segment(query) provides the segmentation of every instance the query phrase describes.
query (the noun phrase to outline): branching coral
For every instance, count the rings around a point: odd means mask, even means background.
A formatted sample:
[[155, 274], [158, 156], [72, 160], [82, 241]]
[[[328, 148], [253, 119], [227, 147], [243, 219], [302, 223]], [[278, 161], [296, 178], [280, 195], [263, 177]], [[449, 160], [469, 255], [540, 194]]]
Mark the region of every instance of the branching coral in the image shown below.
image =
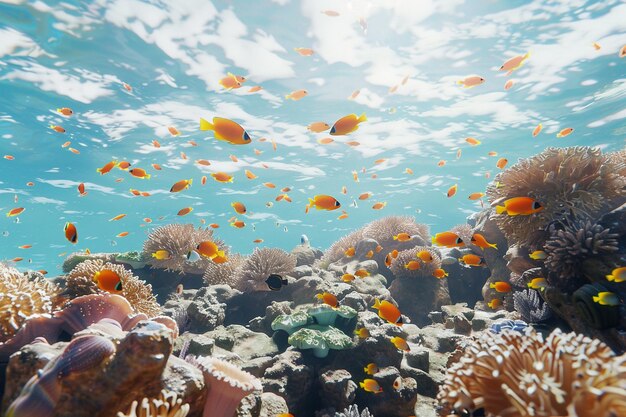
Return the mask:
[[373, 417], [371, 413], [369, 412], [368, 408], [365, 408], [360, 414], [359, 412], [358, 405], [354, 404], [352, 405], [351, 405], [340, 413], [335, 413], [334, 417]]
[[16, 269], [0, 263], [0, 342], [5, 342], [13, 336], [27, 319], [38, 316], [50, 316], [53, 311], [55, 299], [60, 291], [58, 287], [45, 279], [36, 279], [30, 280]]
[[588, 221], [583, 223], [574, 223], [559, 230], [555, 229], [543, 247], [547, 255], [544, 266], [550, 271], [548, 278], [550, 283], [562, 289], [573, 290], [585, 283], [578, 280], [582, 277], [584, 270], [582, 266], [585, 260], [592, 257], [597, 258], [617, 252], [619, 248], [618, 235], [599, 225]]
[[118, 412], [116, 417], [186, 417], [189, 411], [189, 404], [182, 404], [182, 400], [175, 392], [164, 390], [162, 390], [158, 398], [145, 398], [139, 403], [135, 400], [131, 405], [130, 410], [126, 413]]
[[68, 275], [66, 279], [67, 292], [73, 297], [102, 292], [94, 281], [94, 275], [98, 272], [106, 269], [115, 272], [119, 276], [122, 283], [122, 294], [128, 301], [136, 312], [145, 314], [149, 317], [153, 317], [159, 314], [161, 309], [152, 291], [151, 285], [140, 280], [122, 265], [114, 264], [97, 259], [84, 261], [78, 264]]
[[[393, 259], [390, 268], [393, 273], [396, 277], [432, 277], [433, 272], [437, 269], [441, 267], [441, 259], [439, 251], [432, 247], [420, 246], [416, 246], [416, 247], [399, 252], [397, 257]], [[417, 253], [421, 252], [426, 250], [432, 257], [432, 262], [425, 262], [421, 259], [417, 257]], [[419, 262], [420, 265], [419, 269], [413, 270], [407, 268], [406, 265], [411, 261]]]
[[[191, 250], [195, 249], [200, 242], [209, 241], [216, 243], [218, 247], [228, 253], [228, 249], [221, 240], [217, 239], [213, 236], [213, 230], [200, 227], [196, 229], [192, 224], [169, 224], [155, 229], [148, 237], [144, 243], [143, 252], [143, 259], [145, 259], [147, 264], [153, 267], [182, 273], [190, 271], [204, 271], [211, 262], [208, 258], [203, 257], [192, 264], [187, 260], [187, 255]], [[167, 251], [169, 256], [163, 259], [157, 259], [152, 255], [158, 251]]]
[[529, 289], [513, 293], [514, 307], [515, 309], [520, 315], [523, 320], [528, 323], [538, 323], [549, 319], [552, 315], [552, 311], [547, 303], [544, 302], [535, 290]]
[[200, 357], [196, 358], [187, 356], [186, 360], [200, 369], [203, 373], [205, 382], [209, 389], [205, 404], [203, 417], [232, 417], [235, 413], [236, 409], [243, 398], [254, 391], [262, 390], [261, 382], [254, 376], [227, 362], [216, 358]]
[[414, 217], [408, 216], [389, 216], [374, 221], [367, 225], [363, 229], [363, 237], [376, 240], [380, 245], [387, 241], [392, 241], [394, 236], [403, 233], [421, 238], [425, 242], [430, 242], [428, 225], [416, 223]]
[[624, 162], [612, 154], [602, 155], [599, 149], [587, 147], [572, 147], [570, 148], [548, 148], [543, 152], [533, 157], [520, 161], [496, 176], [495, 180], [487, 189], [487, 195], [492, 206], [498, 205], [511, 198], [523, 196], [531, 197], [542, 204], [544, 209], [536, 214], [511, 216], [506, 214], [492, 215], [496, 222], [511, 244], [517, 243], [521, 246], [537, 246], [545, 240], [547, 227], [551, 224], [576, 219], [594, 219], [607, 210], [619, 206], [626, 198], [626, 176], [620, 173], [624, 171]]
[[204, 282], [208, 285], [228, 284], [232, 287], [236, 285], [236, 280], [238, 272], [244, 263], [245, 259], [242, 255], [235, 254], [230, 256], [227, 262], [223, 263], [209, 263], [203, 277]]
[[236, 280], [238, 289], [245, 291], [261, 291], [265, 290], [270, 291], [265, 281], [270, 274], [277, 274], [283, 276], [291, 273], [296, 266], [297, 261], [295, 256], [277, 248], [255, 248], [252, 254], [246, 259], [238, 270], [238, 275]]
[[338, 261], [344, 257], [344, 253], [348, 248], [356, 246], [363, 238], [363, 229], [359, 229], [341, 238], [331, 245], [324, 253], [318, 264], [323, 267], [327, 267], [331, 263]]
[[615, 358], [610, 348], [601, 342], [574, 333], [564, 334], [558, 328], [545, 339], [538, 333], [521, 334], [516, 332], [506, 331], [498, 335], [484, 334], [467, 346], [462, 357], [448, 369], [444, 383], [437, 397], [446, 412], [455, 411], [459, 413], [470, 412], [483, 408], [487, 415], [514, 417], [546, 417], [550, 416], [605, 417], [626, 415], [626, 389], [624, 377], [624, 357]]

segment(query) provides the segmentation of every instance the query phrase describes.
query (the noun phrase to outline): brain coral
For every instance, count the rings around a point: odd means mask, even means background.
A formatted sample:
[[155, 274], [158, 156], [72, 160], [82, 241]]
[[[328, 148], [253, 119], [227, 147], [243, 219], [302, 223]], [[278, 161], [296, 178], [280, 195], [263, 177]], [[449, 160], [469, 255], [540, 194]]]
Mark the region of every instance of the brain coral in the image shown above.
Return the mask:
[[37, 316], [50, 316], [55, 307], [55, 299], [60, 290], [57, 286], [43, 278], [29, 279], [16, 269], [0, 263], [0, 342], [5, 342], [13, 336], [27, 319]]
[[624, 174], [626, 161], [613, 154], [603, 155], [599, 149], [588, 147], [572, 147], [568, 148], [548, 148], [538, 155], [520, 161], [496, 176], [494, 182], [487, 187], [487, 196], [492, 206], [500, 204], [508, 199], [523, 196], [532, 197], [543, 204], [544, 209], [536, 214], [512, 216], [506, 214], [492, 215], [496, 222], [507, 238], [510, 244], [516, 243], [528, 247], [539, 247], [545, 240], [547, 227], [552, 224], [577, 219], [594, 219], [608, 210], [621, 205], [626, 199], [626, 178]]
[[626, 377], [625, 356], [615, 357], [610, 348], [601, 342], [573, 333], [564, 334], [558, 328], [544, 340], [540, 333], [531, 333], [524, 334], [508, 331], [496, 335], [485, 333], [466, 347], [460, 359], [449, 367], [438, 397], [446, 412], [470, 413], [483, 407], [486, 415], [514, 417], [546, 417], [550, 416], [607, 417], [626, 415]]
[[[143, 252], [143, 256], [147, 263], [154, 268], [159, 268], [171, 271], [177, 271], [181, 273], [190, 272], [197, 272], [202, 273], [211, 262], [208, 258], [203, 257], [199, 260], [193, 263], [188, 262], [187, 257], [188, 252], [196, 248], [199, 243], [205, 241], [211, 241], [217, 244], [217, 246], [227, 254], [228, 250], [223, 241], [216, 239], [213, 235], [213, 230], [200, 227], [196, 229], [192, 224], [169, 224], [155, 229], [148, 237], [144, 243]], [[155, 252], [164, 250], [169, 252], [169, 258], [165, 259], [156, 259], [153, 255]]]
[[295, 256], [277, 248], [255, 248], [253, 252], [243, 263], [239, 269], [236, 281], [237, 285], [237, 289], [244, 291], [258, 291], [269, 290], [265, 281], [270, 274], [277, 274], [283, 276], [291, 273], [296, 266], [297, 261]]
[[159, 315], [161, 310], [152, 291], [152, 287], [132, 274], [132, 271], [126, 269], [124, 266], [103, 261], [99, 259], [87, 260], [80, 263], [69, 273], [66, 279], [67, 292], [73, 297], [102, 292], [93, 281], [94, 274], [99, 271], [107, 269], [113, 271], [119, 275], [122, 283], [122, 294], [128, 301], [136, 312], [145, 314], [149, 317], [153, 317]]

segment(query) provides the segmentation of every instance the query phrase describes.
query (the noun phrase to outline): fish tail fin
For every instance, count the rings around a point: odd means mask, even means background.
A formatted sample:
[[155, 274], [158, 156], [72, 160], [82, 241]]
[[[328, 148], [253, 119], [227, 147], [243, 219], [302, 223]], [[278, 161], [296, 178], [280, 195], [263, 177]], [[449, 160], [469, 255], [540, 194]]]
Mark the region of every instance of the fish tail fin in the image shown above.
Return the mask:
[[207, 119], [201, 118], [200, 119], [200, 130], [204, 131], [209, 130], [215, 130], [215, 126], [211, 123], [206, 120]]
[[145, 179], [150, 179], [151, 178], [151, 174], [146, 174]]
[[524, 55], [523, 60], [524, 60], [528, 59], [531, 55], [531, 52], [529, 51]]
[[455, 83], [459, 85], [463, 85], [464, 84], [463, 80], [459, 80]]
[[396, 234], [394, 237], [393, 235], [393, 240], [398, 240], [398, 238]]
[[310, 198], [309, 199], [308, 198], [309, 202], [306, 206], [305, 211], [305, 213], [309, 214], [308, 213], [311, 207], [313, 207], [315, 204], [314, 200]]
[[377, 309], [379, 309], [381, 305], [381, 303], [379, 299], [377, 298], [376, 297], [375, 302], [372, 308]]
[[497, 250], [498, 248], [497, 249], [497, 244], [489, 244], [490, 248], [491, 246], [492, 248]]
[[291, 94], [287, 94], [286, 96], [285, 94], [285, 99], [290, 99], [292, 97]]
[[368, 371], [367, 367], [364, 367], [363, 369], [366, 374]]
[[435, 236], [431, 236], [431, 242], [432, 244], [436, 244], [436, 241]]
[[593, 301], [599, 303], [600, 301], [600, 297], [598, 296], [593, 296]]
[[497, 214], [501, 214], [507, 211], [505, 206], [496, 206], [496, 212]]
[[444, 271], [444, 277], [448, 277], [449, 275], [450, 274]]
[[365, 113], [363, 113], [357, 118], [359, 119], [357, 119], [359, 123], [367, 121], [367, 118]]
[[496, 287], [495, 283], [490, 283], [489, 288], [493, 288], [492, 289]]
[[321, 294], [317, 294], [316, 293], [315, 298], [319, 299], [323, 299], [323, 295]]
[[189, 179], [188, 182], [189, 185], [192, 185], [193, 179]]
[[360, 387], [364, 389], [365, 389], [365, 384], [363, 382], [359, 382]]
[[606, 275], [606, 279], [611, 282], [611, 281], [615, 281], [615, 276], [613, 275]]
[[101, 168], [97, 168], [96, 171], [100, 173], [101, 173], [102, 169]]

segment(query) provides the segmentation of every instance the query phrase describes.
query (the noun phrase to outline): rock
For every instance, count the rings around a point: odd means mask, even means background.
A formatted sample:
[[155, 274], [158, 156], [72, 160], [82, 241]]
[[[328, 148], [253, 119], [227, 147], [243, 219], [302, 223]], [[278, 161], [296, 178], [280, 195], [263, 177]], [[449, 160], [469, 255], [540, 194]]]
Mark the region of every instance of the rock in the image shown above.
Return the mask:
[[510, 271], [515, 273], [521, 275], [527, 270], [535, 267], [538, 265], [528, 256], [529, 252], [527, 248], [516, 246], [518, 245], [512, 245], [506, 253], [505, 258], [507, 261], [507, 266]]
[[454, 329], [455, 333], [459, 334], [468, 335], [471, 333], [472, 329], [471, 323], [470, 322], [465, 316], [461, 315], [457, 315], [453, 317], [454, 323]]
[[433, 277], [412, 278], [406, 277], [394, 279], [389, 288], [392, 297], [396, 301], [401, 312], [410, 319], [411, 323], [421, 326], [428, 324], [432, 321], [428, 318], [428, 313], [434, 310], [438, 310], [442, 305], [450, 304], [450, 298], [447, 287], [447, 280], [439, 280]]
[[[457, 260], [464, 255], [472, 252], [468, 250], [459, 251], [457, 248], [440, 248], [442, 255], [442, 260], [443, 268], [447, 271], [449, 275], [446, 279], [450, 295], [451, 303], [457, 303], [464, 302], [472, 306], [478, 301], [483, 299], [481, 291], [484, 283], [490, 273], [488, 268], [482, 267], [470, 267], [462, 266]], [[506, 267], [504, 262], [502, 266]]]
[[305, 276], [310, 276], [314, 274], [312, 267], [308, 265], [300, 265], [302, 266], [297, 266], [289, 275], [297, 279], [301, 278]]
[[253, 393], [244, 397], [237, 408], [236, 413], [234, 417], [259, 417], [260, 413], [261, 405], [261, 397], [259, 393]]
[[458, 315], [462, 315], [468, 319], [468, 320], [472, 320], [475, 314], [473, 310], [467, 307], [467, 303], [458, 303], [451, 305], [446, 305], [441, 307], [441, 310], [445, 317], [453, 317]]
[[203, 337], [214, 339], [216, 345], [237, 355], [244, 361], [265, 356], [273, 356], [279, 353], [278, 348], [272, 339], [267, 335], [263, 333], [256, 333], [240, 325], [231, 325], [227, 326], [218, 326], [215, 330], [205, 333]]
[[235, 289], [228, 285], [224, 284], [220, 284], [218, 285], [213, 285], [206, 287], [202, 288], [196, 292], [197, 296], [199, 291], [202, 297], [204, 293], [213, 297], [220, 303], [226, 303], [233, 297], [237, 295], [243, 293]]
[[361, 294], [355, 291], [354, 291], [347, 294], [342, 300], [342, 304], [353, 308], [358, 311], [363, 311], [367, 310], [368, 306], [367, 302], [365, 300]]
[[406, 362], [407, 366], [421, 370], [427, 372], [429, 371], [429, 350], [425, 348], [421, 347], [416, 347], [411, 349], [411, 351], [404, 354], [403, 362]]
[[220, 303], [216, 297], [209, 293], [209, 287], [204, 287], [197, 292], [187, 311], [190, 322], [190, 331], [197, 333], [202, 333], [213, 330], [224, 322], [226, 304]]
[[308, 246], [299, 245], [294, 248], [291, 252], [291, 254], [295, 255], [297, 261], [296, 265], [299, 266], [305, 265], [310, 266], [316, 261], [314, 260], [321, 258], [323, 253], [319, 250]]
[[401, 375], [414, 379], [416, 383], [416, 389], [418, 394], [424, 395], [431, 398], [436, 398], [439, 389], [439, 385], [437, 383], [429, 373], [422, 370], [407, 366], [403, 366], [400, 370]]
[[[369, 259], [365, 256], [370, 250], [374, 252], [379, 244], [376, 240], [367, 238], [358, 242], [355, 248], [355, 253], [354, 258], [360, 260], [365, 261]], [[378, 267], [375, 268], [378, 269]], [[375, 262], [377, 261], [372, 261]]]
[[352, 375], [347, 371], [343, 369], [332, 370], [332, 369], [323, 373], [319, 376], [319, 380], [321, 396], [321, 405], [337, 409], [341, 409], [345, 408], [353, 402], [355, 398], [357, 389], [357, 384], [352, 379]]
[[439, 407], [439, 404], [436, 399], [431, 398], [423, 396], [418, 394], [416, 398], [416, 404], [412, 415], [423, 417], [438, 417], [437, 411]]
[[248, 372], [259, 378], [263, 376], [267, 368], [268, 368], [274, 364], [276, 360], [276, 357], [265, 356], [261, 356], [253, 359], [249, 359], [241, 362], [239, 365], [243, 370]]
[[483, 318], [474, 318], [472, 321], [472, 330], [475, 331], [480, 331], [486, 329], [487, 325], [487, 320]]
[[[416, 399], [417, 390], [417, 386], [416, 382], [413, 378], [407, 377], [402, 378], [398, 369], [392, 366], [381, 368], [375, 378], [383, 390], [381, 393], [377, 394], [368, 393], [361, 389], [357, 391], [356, 403], [364, 407], [368, 407], [372, 415], [376, 416], [395, 417], [405, 417], [412, 414]], [[393, 389], [393, 385], [398, 377], [401, 377], [400, 390]]]
[[212, 338], [202, 335], [191, 334], [191, 337], [188, 338], [189, 342], [187, 353], [196, 356], [210, 356], [212, 355], [215, 342]]
[[265, 392], [261, 394], [261, 407], [259, 417], [275, 417], [280, 414], [290, 412], [285, 399], [273, 393]]
[[263, 379], [264, 391], [273, 393], [284, 398], [291, 413], [295, 415], [309, 415], [314, 406], [311, 394], [315, 380], [314, 368], [306, 365], [302, 353], [293, 349], [289, 349], [277, 356], [275, 363], [264, 372]]
[[443, 313], [440, 311], [433, 311], [429, 313], [428, 312], [428, 316], [431, 320], [433, 324], [443, 323], [444, 321]]

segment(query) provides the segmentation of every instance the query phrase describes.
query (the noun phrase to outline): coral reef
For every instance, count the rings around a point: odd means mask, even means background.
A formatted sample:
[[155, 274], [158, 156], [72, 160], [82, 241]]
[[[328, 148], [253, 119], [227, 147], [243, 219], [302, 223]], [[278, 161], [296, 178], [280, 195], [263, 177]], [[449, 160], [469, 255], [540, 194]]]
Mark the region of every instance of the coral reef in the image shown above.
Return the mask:
[[[203, 257], [193, 263], [188, 261], [187, 256], [190, 250], [194, 250], [199, 243], [205, 241], [211, 241], [217, 244], [217, 246], [227, 254], [228, 250], [223, 241], [215, 238], [211, 229], [199, 227], [197, 229], [191, 224], [169, 224], [160, 227], [152, 231], [144, 243], [143, 250], [143, 257], [152, 268], [159, 268], [168, 271], [176, 271], [180, 273], [197, 273], [202, 274], [211, 261], [207, 258]], [[169, 253], [169, 257], [165, 259], [157, 259], [152, 256], [155, 252], [164, 250]]]
[[552, 311], [547, 303], [543, 302], [536, 290], [528, 289], [513, 293], [514, 307], [524, 321], [528, 323], [539, 323], [549, 319], [552, 315]]
[[[441, 254], [437, 249], [426, 246], [415, 246], [415, 247], [401, 251], [395, 259], [393, 259], [389, 268], [396, 277], [409, 278], [419, 277], [426, 278], [428, 277], [433, 278], [433, 273], [436, 269], [441, 268]], [[426, 262], [418, 258], [416, 254], [423, 251], [427, 251], [432, 256], [432, 261]], [[419, 262], [420, 266], [417, 270], [410, 270], [405, 266], [411, 261], [415, 261]]]
[[363, 229], [358, 229], [347, 235], [342, 237], [330, 246], [324, 253], [319, 262], [319, 266], [326, 269], [330, 264], [339, 260], [345, 256], [344, 253], [348, 248], [356, 246], [363, 238]]
[[99, 259], [87, 260], [80, 263], [66, 276], [66, 291], [73, 299], [77, 296], [105, 292], [99, 289], [93, 278], [97, 272], [104, 270], [110, 270], [114, 272], [119, 276], [122, 283], [122, 294], [129, 302], [136, 312], [145, 314], [149, 317], [153, 317], [159, 314], [161, 309], [152, 291], [151, 285], [139, 280], [132, 272], [121, 265], [105, 262]]
[[[388, 216], [376, 220], [370, 223], [363, 228], [363, 238], [369, 238], [375, 240], [380, 244], [384, 246], [385, 242], [394, 241], [393, 237], [401, 233], [406, 233], [414, 238], [410, 241], [413, 245], [418, 244], [424, 244], [430, 240], [429, 229], [427, 225], [417, 223], [413, 217], [409, 216]], [[418, 242], [416, 238], [420, 239], [422, 242]]]
[[[446, 412], [469, 413], [482, 409], [489, 415], [517, 417], [536, 416], [576, 416], [580, 417], [617, 416], [626, 414], [626, 370], [623, 366], [624, 357], [616, 358], [609, 347], [598, 341], [573, 333], [565, 334], [557, 329], [545, 339], [538, 333], [521, 334], [516, 332], [506, 331], [498, 335], [484, 334], [464, 348], [463, 356], [447, 370], [445, 381], [437, 397]], [[576, 409], [574, 414], [567, 410]]]
[[140, 403], [134, 400], [128, 412], [124, 413], [118, 412], [117, 417], [186, 417], [189, 411], [189, 404], [182, 404], [182, 399], [178, 397], [177, 393], [165, 390], [162, 390], [158, 398], [153, 398], [149, 399], [144, 397]]
[[508, 199], [523, 196], [531, 197], [542, 203], [544, 210], [531, 215], [510, 216], [505, 214], [492, 215], [510, 244], [516, 243], [528, 247], [540, 247], [547, 238], [546, 232], [549, 225], [569, 220], [594, 220], [600, 215], [624, 203], [626, 196], [626, 176], [620, 174], [624, 169], [624, 161], [611, 154], [603, 155], [599, 149], [588, 147], [572, 147], [568, 148], [548, 148], [538, 155], [520, 161], [496, 176], [493, 183], [487, 187], [487, 196], [492, 206], [498, 205]]
[[369, 412], [367, 408], [366, 408], [359, 413], [359, 409], [357, 405], [350, 405], [349, 407], [343, 410], [343, 412], [337, 413], [336, 412], [334, 417], [374, 417]]
[[247, 257], [239, 269], [236, 278], [237, 288], [243, 291], [271, 291], [265, 282], [270, 274], [277, 274], [283, 276], [287, 275], [293, 271], [296, 266], [296, 257], [280, 249], [274, 248], [255, 248], [251, 255]]
[[39, 317], [50, 317], [55, 307], [55, 301], [60, 289], [54, 284], [43, 278], [37, 278], [30, 280], [16, 269], [0, 263], [0, 343], [5, 342], [15, 335], [27, 319]]
[[244, 263], [246, 259], [245, 257], [239, 254], [233, 254], [229, 256], [228, 261], [223, 263], [214, 263], [212, 262], [208, 264], [203, 277], [204, 282], [208, 285], [213, 285], [226, 284], [235, 287], [237, 284], [237, 275]]

